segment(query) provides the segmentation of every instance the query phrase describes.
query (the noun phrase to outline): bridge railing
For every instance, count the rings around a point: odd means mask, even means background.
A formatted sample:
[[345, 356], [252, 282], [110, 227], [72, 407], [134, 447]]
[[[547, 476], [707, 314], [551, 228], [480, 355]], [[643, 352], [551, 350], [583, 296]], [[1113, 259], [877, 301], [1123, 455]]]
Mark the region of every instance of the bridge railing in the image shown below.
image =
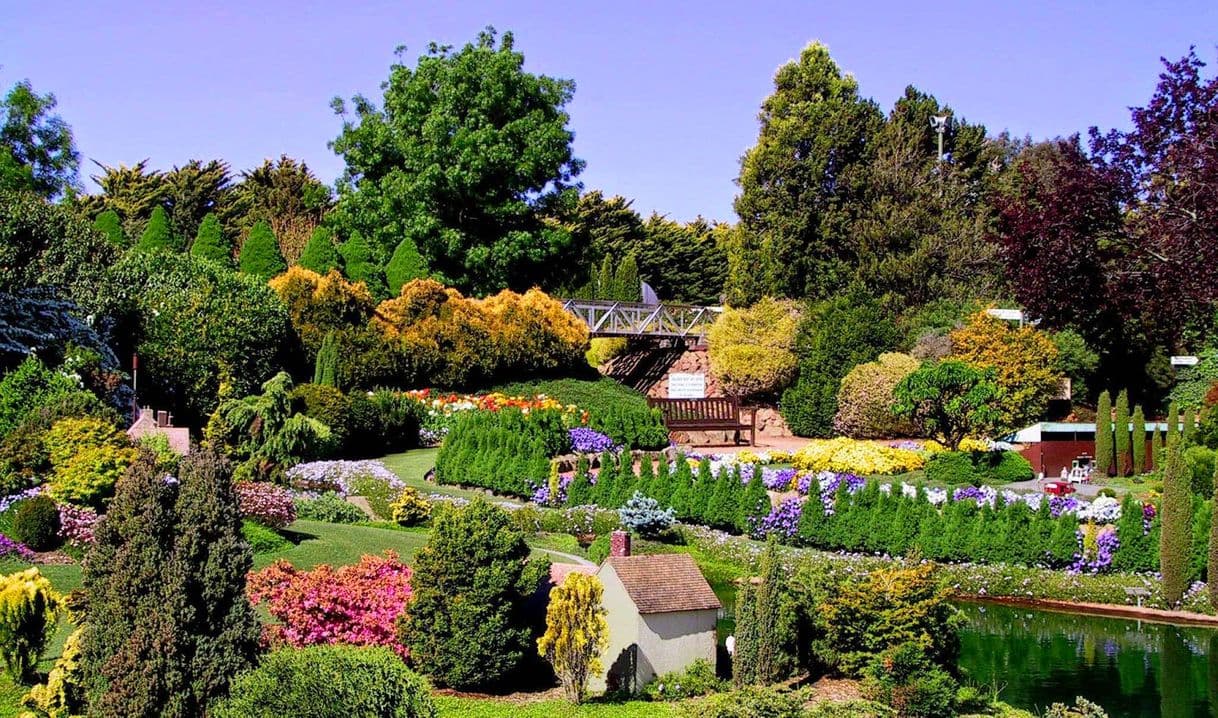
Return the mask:
[[637, 337], [642, 336], [701, 339], [705, 336], [711, 325], [722, 311], [722, 307], [713, 307], [676, 304], [649, 304], [603, 300], [572, 300], [563, 300], [564, 309], [586, 323], [593, 337]]

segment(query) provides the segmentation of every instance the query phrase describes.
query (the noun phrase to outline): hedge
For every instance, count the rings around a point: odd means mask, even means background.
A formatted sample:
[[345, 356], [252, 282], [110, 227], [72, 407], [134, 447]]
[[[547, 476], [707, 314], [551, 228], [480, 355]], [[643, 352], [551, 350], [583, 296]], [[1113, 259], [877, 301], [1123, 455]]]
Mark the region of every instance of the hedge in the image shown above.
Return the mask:
[[462, 412], [443, 443], [436, 462], [436, 477], [442, 483], [469, 485], [485, 488], [506, 495], [527, 496], [532, 493], [534, 485], [545, 483], [550, 474], [550, 459], [569, 450], [569, 436], [558, 410], [540, 410], [526, 414], [516, 409], [507, 408], [496, 411], [474, 411]]

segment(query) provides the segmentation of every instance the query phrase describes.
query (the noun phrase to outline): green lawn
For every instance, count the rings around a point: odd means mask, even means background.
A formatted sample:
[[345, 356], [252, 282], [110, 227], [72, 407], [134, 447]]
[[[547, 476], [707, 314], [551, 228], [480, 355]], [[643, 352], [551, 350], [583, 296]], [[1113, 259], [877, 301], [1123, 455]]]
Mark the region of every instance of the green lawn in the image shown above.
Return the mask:
[[661, 718], [680, 715], [677, 704], [637, 701], [608, 703], [592, 702], [576, 706], [561, 700], [555, 700], [521, 703], [502, 700], [462, 698], [447, 696], [437, 696], [435, 700], [440, 718], [551, 718], [558, 715], [567, 718]]
[[396, 552], [401, 560], [408, 563], [412, 561], [415, 554], [427, 541], [427, 531], [423, 529], [400, 530], [358, 525], [334, 524], [300, 519], [290, 526], [286, 533], [294, 544], [283, 550], [255, 556], [255, 568], [261, 568], [281, 558], [301, 569], [309, 569], [323, 563], [334, 565], [348, 565], [357, 563], [362, 556], [369, 554], [379, 555], [388, 549]]

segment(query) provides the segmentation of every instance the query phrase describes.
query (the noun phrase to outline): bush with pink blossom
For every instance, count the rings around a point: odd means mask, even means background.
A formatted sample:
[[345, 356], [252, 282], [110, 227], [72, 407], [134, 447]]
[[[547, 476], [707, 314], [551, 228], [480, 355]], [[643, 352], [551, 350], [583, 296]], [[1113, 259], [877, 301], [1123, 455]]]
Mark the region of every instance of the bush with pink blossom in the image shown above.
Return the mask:
[[282, 529], [296, 520], [297, 515], [292, 493], [288, 489], [264, 482], [242, 481], [235, 485], [242, 517], [258, 522], [272, 529]]
[[262, 570], [250, 574], [247, 589], [253, 604], [265, 602], [270, 613], [279, 623], [266, 626], [266, 638], [273, 645], [305, 646], [327, 644], [373, 645], [389, 647], [405, 659], [408, 650], [397, 640], [396, 621], [411, 597], [411, 570], [392, 552], [387, 551], [383, 556], [364, 555], [358, 564], [336, 568], [323, 564], [310, 571], [301, 571], [281, 559]]
[[58, 508], [60, 521], [59, 535], [66, 543], [79, 548], [83, 548], [93, 544], [94, 537], [94, 528], [100, 517], [96, 511], [90, 508], [78, 507], [68, 504], [60, 504]]

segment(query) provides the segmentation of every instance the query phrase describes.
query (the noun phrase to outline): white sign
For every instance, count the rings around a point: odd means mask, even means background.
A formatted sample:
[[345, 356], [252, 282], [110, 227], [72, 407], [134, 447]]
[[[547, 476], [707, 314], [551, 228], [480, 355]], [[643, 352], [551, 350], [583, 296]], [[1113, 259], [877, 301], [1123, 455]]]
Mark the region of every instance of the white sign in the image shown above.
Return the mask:
[[1169, 359], [1172, 366], [1196, 366], [1199, 362], [1199, 357], [1190, 355], [1183, 356], [1173, 356]]
[[668, 398], [693, 399], [701, 399], [706, 397], [706, 376], [702, 373], [673, 373], [669, 375], [668, 390]]

